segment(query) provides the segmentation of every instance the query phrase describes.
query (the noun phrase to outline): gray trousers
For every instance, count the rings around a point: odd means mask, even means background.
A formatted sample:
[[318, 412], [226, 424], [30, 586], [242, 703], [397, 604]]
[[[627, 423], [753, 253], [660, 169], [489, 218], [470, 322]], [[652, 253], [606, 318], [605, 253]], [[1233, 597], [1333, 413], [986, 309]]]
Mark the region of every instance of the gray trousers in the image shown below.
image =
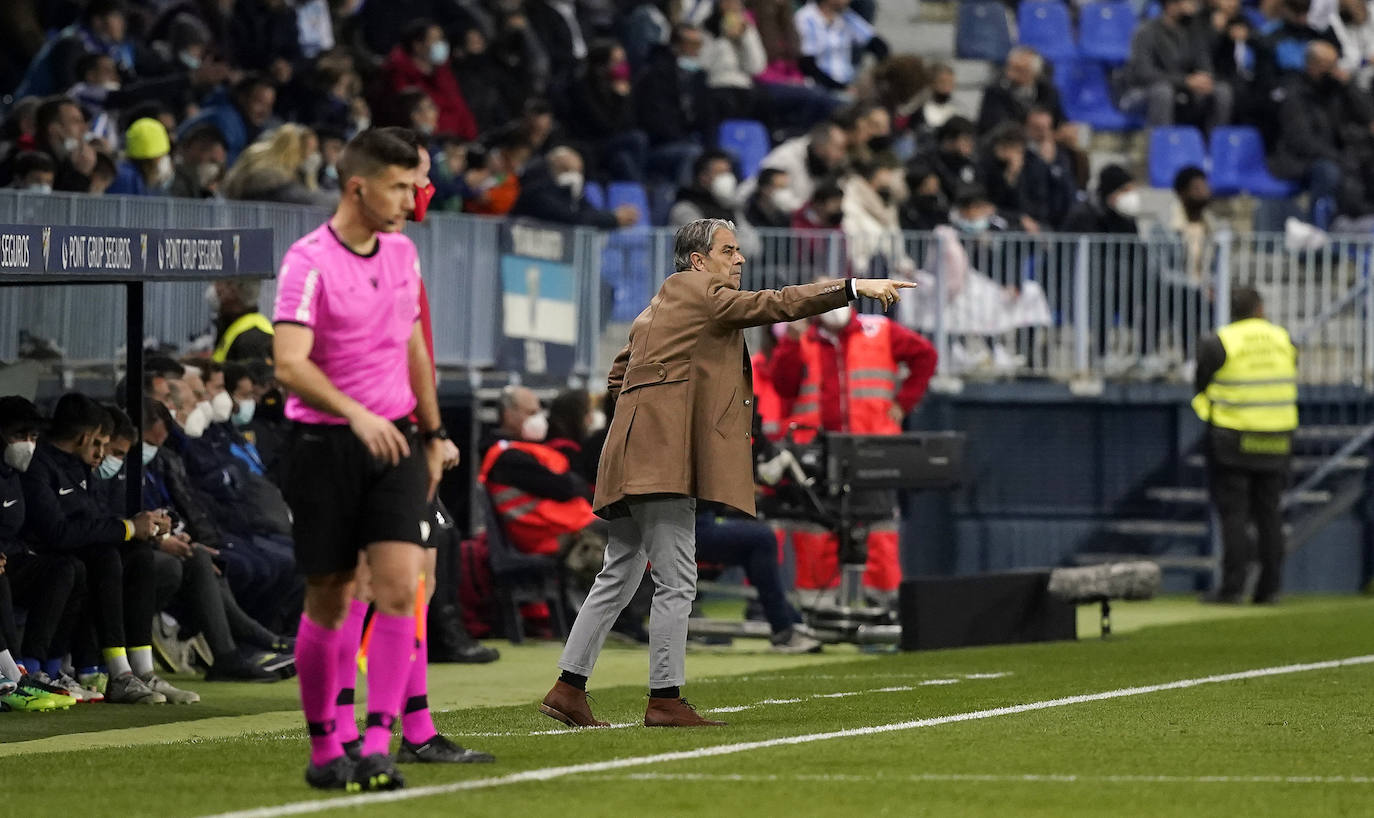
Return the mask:
[[685, 684], [685, 656], [688, 621], [696, 592], [695, 519], [696, 499], [687, 497], [627, 498], [630, 516], [609, 521], [609, 536], [603, 566], [576, 618], [558, 664], [562, 670], [589, 677], [612, 626], [640, 584], [647, 563], [655, 586], [649, 626], [651, 667], [649, 680], [651, 690]]

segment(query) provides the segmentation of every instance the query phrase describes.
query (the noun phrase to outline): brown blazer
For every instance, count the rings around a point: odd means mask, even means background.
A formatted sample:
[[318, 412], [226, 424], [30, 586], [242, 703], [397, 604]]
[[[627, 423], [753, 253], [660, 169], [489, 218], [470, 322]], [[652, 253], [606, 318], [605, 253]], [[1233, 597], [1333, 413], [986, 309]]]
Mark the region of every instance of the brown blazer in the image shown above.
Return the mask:
[[593, 507], [597, 514], [608, 519], [626, 514], [622, 499], [632, 495], [675, 494], [722, 503], [751, 515], [755, 513], [751, 444], [753, 392], [745, 371], [744, 328], [794, 320], [822, 313], [848, 303], [848, 287], [842, 279], [757, 292], [736, 290], [726, 277], [690, 270], [671, 275], [631, 327], [628, 344], [617, 356], [608, 377], [608, 394], [618, 401], [600, 461]]

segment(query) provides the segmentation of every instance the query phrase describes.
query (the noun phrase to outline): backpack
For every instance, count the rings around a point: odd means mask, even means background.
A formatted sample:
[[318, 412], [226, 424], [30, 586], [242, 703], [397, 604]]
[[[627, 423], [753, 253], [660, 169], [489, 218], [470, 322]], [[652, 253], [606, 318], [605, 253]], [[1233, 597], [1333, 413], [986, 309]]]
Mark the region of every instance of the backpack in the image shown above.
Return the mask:
[[493, 632], [496, 620], [494, 605], [495, 600], [489, 550], [485, 532], [481, 532], [475, 538], [463, 540], [460, 546], [460, 580], [458, 590], [465, 628], [472, 637], [479, 639], [489, 637]]

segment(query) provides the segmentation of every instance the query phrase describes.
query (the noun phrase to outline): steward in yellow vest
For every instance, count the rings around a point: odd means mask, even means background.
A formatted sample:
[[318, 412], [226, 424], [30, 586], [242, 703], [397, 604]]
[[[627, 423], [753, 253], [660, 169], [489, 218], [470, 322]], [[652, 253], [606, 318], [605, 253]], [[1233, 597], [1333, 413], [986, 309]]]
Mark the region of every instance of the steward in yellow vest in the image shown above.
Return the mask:
[[[1237, 288], [1231, 296], [1234, 321], [1200, 342], [1195, 379], [1197, 393], [1192, 402], [1193, 409], [1209, 426], [1206, 446], [1211, 500], [1219, 517], [1223, 547], [1220, 585], [1208, 600], [1226, 603], [1243, 602], [1252, 562], [1259, 561], [1260, 571], [1253, 597], [1256, 603], [1275, 602], [1279, 590], [1285, 546], [1281, 502], [1287, 484], [1292, 435], [1298, 424], [1296, 350], [1286, 330], [1264, 319], [1262, 299], [1253, 288]], [[1250, 538], [1249, 526], [1254, 525], [1258, 536]]]
[[265, 360], [271, 360], [274, 331], [271, 321], [258, 309], [259, 286], [257, 281], [246, 279], [228, 279], [215, 282], [206, 297], [216, 314], [217, 339], [213, 357], [214, 362]]

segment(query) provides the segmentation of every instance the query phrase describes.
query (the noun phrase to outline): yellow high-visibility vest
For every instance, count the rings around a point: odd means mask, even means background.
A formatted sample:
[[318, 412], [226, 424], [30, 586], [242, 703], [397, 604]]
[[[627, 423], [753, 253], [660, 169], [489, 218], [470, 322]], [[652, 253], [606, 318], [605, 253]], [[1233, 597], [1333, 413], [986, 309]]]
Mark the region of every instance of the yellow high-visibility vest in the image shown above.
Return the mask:
[[1286, 330], [1261, 318], [1250, 318], [1234, 322], [1220, 329], [1218, 335], [1226, 353], [1225, 363], [1215, 374], [1204, 392], [1195, 396], [1192, 405], [1199, 418], [1213, 426], [1245, 432], [1290, 432], [1298, 426], [1296, 350]]
[[251, 329], [259, 330], [269, 335], [275, 335], [272, 323], [261, 312], [251, 312], [240, 316], [231, 323], [224, 333], [212, 356], [215, 362], [222, 363], [226, 361], [230, 349], [239, 335]]

